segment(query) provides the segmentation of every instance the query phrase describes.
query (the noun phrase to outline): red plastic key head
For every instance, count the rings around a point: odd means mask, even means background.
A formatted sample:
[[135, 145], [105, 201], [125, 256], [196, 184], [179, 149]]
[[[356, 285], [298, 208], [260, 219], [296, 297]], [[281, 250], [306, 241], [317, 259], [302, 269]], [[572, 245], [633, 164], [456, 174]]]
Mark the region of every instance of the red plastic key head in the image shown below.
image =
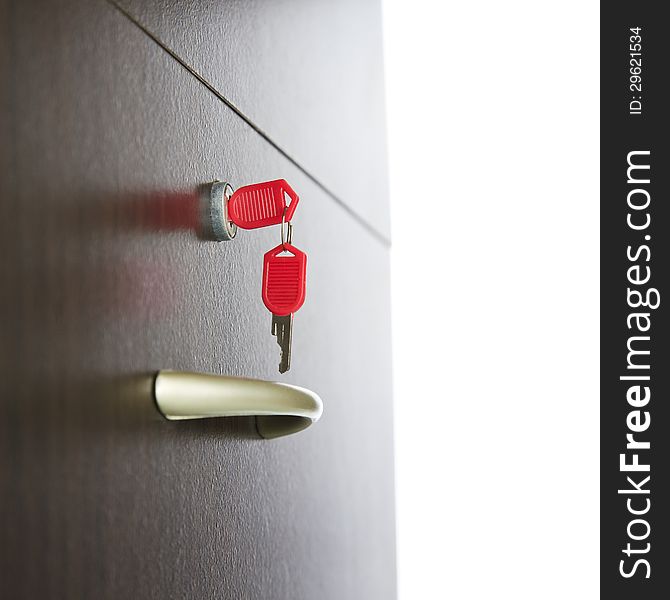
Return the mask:
[[228, 212], [230, 220], [242, 229], [253, 229], [272, 225], [281, 224], [283, 214], [286, 222], [290, 221], [298, 203], [299, 197], [284, 179], [277, 180], [244, 186], [236, 190], [228, 201]]
[[304, 302], [306, 286], [306, 269], [307, 255], [290, 244], [281, 244], [264, 255], [262, 294], [264, 304], [274, 315], [283, 316], [297, 312]]

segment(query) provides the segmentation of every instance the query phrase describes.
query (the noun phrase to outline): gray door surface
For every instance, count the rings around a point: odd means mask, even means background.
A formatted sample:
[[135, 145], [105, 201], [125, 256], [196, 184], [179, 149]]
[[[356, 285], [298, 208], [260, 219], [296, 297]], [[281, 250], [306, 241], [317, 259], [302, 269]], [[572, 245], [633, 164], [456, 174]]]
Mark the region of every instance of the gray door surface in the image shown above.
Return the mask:
[[[363, 197], [345, 182], [363, 172], [347, 147], [363, 113], [383, 110], [378, 30], [357, 47], [373, 75], [374, 95], [361, 88], [349, 90], [351, 110], [324, 98], [328, 65], [338, 60], [335, 45], [302, 58], [279, 47], [270, 59], [289, 61], [280, 73], [292, 92], [315, 106], [303, 127], [292, 103], [258, 95], [263, 68], [238, 47], [245, 16], [268, 27], [264, 14], [300, 25], [300, 18], [321, 22], [309, 3], [191, 3], [183, 13], [211, 18], [203, 29], [197, 19], [170, 20], [175, 7], [147, 3], [144, 12], [102, 1], [65, 0], [57, 2], [5, 2], [0, 8], [0, 102], [0, 236], [2, 268], [0, 370], [1, 597], [14, 598], [248, 598], [297, 599], [394, 598], [395, 571], [388, 229], [382, 127], [367, 131], [376, 166], [377, 198]], [[240, 233], [234, 242], [214, 243], [199, 238], [194, 227], [200, 185], [218, 178], [240, 185], [280, 177], [287, 179], [301, 197], [294, 221], [294, 243], [309, 255], [307, 299], [294, 321], [292, 367], [285, 376], [278, 373], [279, 352], [260, 293], [263, 253], [280, 243], [278, 228]], [[322, 420], [299, 434], [274, 440], [259, 439], [251, 418], [168, 422], [155, 410], [150, 379], [158, 369], [175, 369], [282, 381], [315, 390], [325, 402]], [[357, 10], [379, 28], [378, 5], [344, 5], [351, 18], [338, 20], [341, 36], [356, 32]], [[310, 97], [301, 59], [325, 64]], [[338, 123], [339, 136], [326, 139], [312, 125], [322, 119]], [[272, 54], [257, 38], [251, 56], [263, 61]]]

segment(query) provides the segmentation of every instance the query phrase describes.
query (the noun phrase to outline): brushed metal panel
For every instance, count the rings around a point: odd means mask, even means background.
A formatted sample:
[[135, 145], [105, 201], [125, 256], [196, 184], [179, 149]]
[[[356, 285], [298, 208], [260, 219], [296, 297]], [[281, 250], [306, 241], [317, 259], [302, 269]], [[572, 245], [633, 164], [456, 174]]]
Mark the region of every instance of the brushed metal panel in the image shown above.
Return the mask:
[[[13, 598], [391, 598], [395, 592], [388, 249], [139, 30], [106, 3], [64, 2], [18, 2], [3, 10], [2, 64], [2, 130], [11, 132], [2, 152], [0, 343], [0, 455], [1, 510], [0, 577], [4, 594]], [[278, 351], [260, 295], [262, 254], [278, 243], [279, 231], [240, 232], [234, 242], [217, 244], [200, 240], [193, 230], [197, 185], [218, 177], [239, 184], [282, 176], [302, 194], [295, 220], [295, 244], [309, 253], [308, 297], [295, 319], [292, 369], [284, 378], [277, 373]], [[249, 419], [177, 423], [163, 420], [152, 405], [147, 374], [162, 367], [285, 381], [312, 389], [325, 400], [322, 420], [301, 434], [269, 442], [258, 438]]]
[[186, 3], [175, 0], [118, 0], [118, 5], [201, 75], [273, 141], [383, 237], [390, 239], [386, 154], [381, 9], [380, 0], [293, 0], [234, 2], [207, 0]]

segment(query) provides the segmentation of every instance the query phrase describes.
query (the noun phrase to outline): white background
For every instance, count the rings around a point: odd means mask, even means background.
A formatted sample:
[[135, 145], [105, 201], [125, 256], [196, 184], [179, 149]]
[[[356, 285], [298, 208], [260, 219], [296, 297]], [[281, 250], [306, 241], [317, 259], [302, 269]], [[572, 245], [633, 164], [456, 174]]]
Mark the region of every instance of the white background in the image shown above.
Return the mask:
[[387, 103], [393, 228], [392, 254], [399, 600], [488, 598], [538, 599], [597, 598], [599, 591], [599, 382], [599, 11], [597, 2], [384, 2]]

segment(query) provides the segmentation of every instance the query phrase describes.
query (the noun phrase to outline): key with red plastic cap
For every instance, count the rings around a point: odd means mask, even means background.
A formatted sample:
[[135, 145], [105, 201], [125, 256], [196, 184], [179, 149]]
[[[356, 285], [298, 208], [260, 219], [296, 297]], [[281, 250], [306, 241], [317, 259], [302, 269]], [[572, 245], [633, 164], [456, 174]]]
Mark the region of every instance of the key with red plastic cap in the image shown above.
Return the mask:
[[290, 367], [293, 314], [302, 306], [305, 298], [306, 282], [306, 267], [307, 255], [289, 243], [283, 243], [264, 254], [264, 261], [262, 291], [263, 302], [273, 315], [272, 320], [272, 333], [276, 338], [281, 350], [281, 357], [279, 365], [279, 373], [285, 373]]
[[299, 197], [286, 181], [282, 179], [244, 186], [236, 190], [229, 199], [227, 208], [229, 218], [234, 224], [243, 229], [252, 229], [290, 222], [299, 201]]

